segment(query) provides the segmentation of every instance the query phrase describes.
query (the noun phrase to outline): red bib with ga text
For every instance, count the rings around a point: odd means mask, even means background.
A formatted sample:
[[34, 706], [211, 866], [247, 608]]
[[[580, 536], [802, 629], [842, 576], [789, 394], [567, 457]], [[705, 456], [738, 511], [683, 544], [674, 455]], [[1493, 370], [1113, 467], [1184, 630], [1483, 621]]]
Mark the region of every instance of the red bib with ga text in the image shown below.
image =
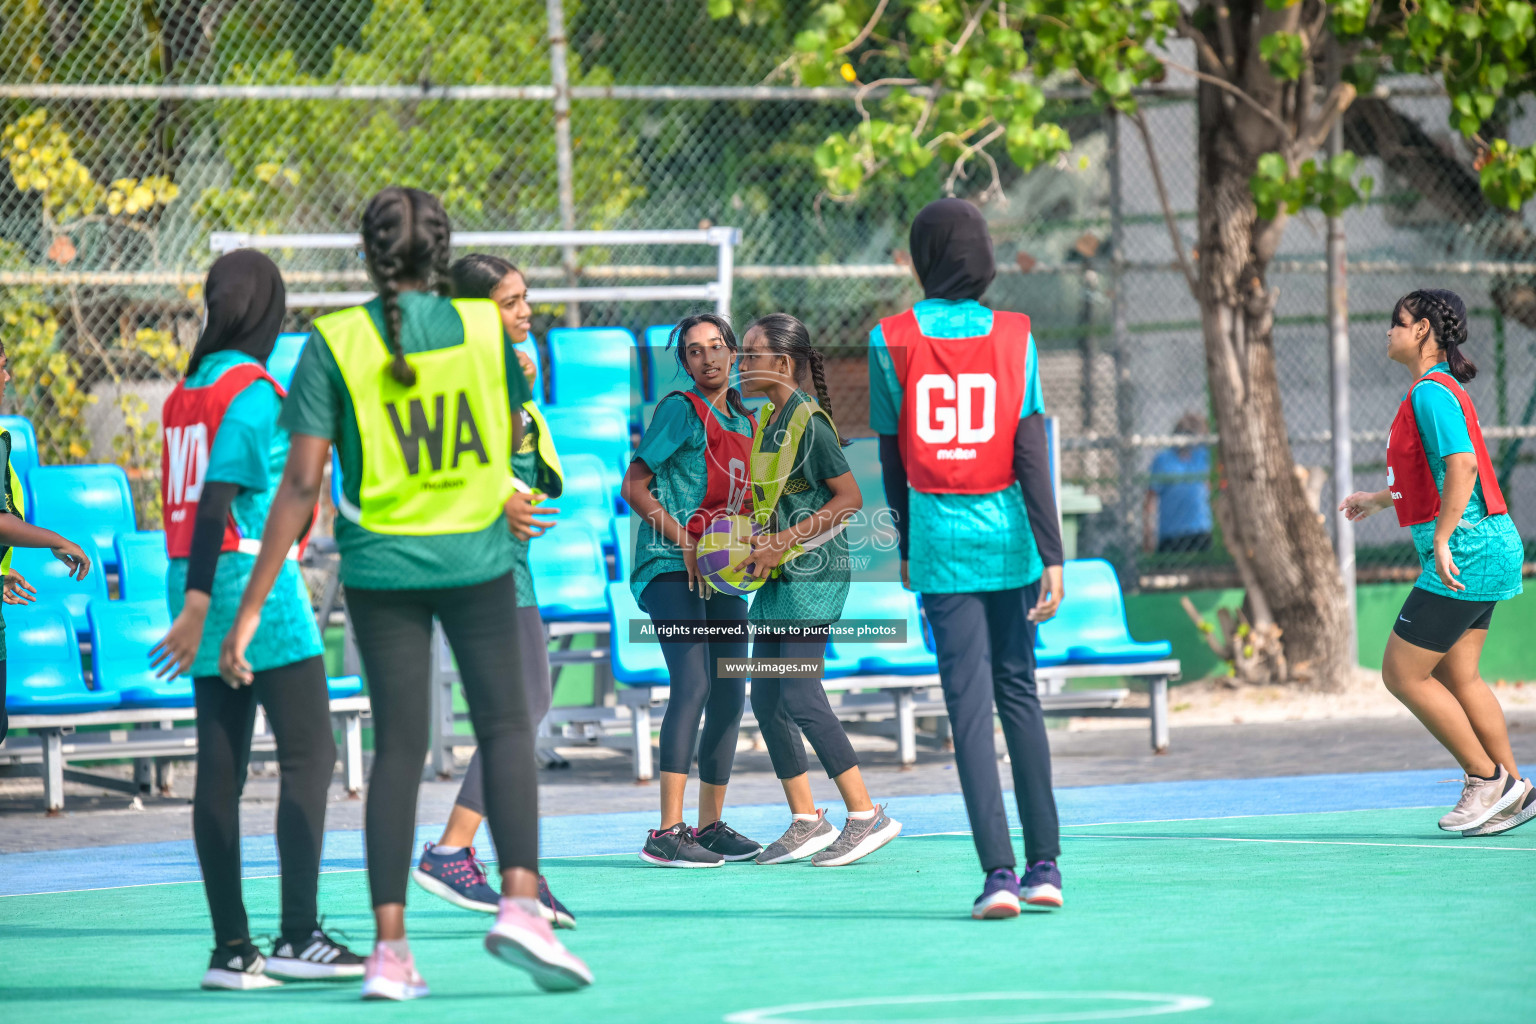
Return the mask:
[[[720, 517], [742, 513], [751, 490], [749, 470], [752, 438], [725, 428], [704, 398], [692, 391], [677, 391], [690, 401], [705, 429], [707, 481], [706, 491], [699, 507], [683, 525], [695, 537], [701, 536], [709, 523]], [[749, 412], [748, 417], [755, 433], [756, 420]]]
[[[190, 558], [197, 506], [204, 486], [213, 441], [230, 404], [253, 382], [260, 379], [270, 382], [280, 398], [287, 397], [283, 388], [258, 364], [241, 362], [225, 370], [213, 383], [189, 389], [183, 379], [166, 399], [162, 412], [162, 500], [168, 555], [173, 558]], [[241, 535], [231, 513], [225, 529], [221, 552], [235, 551], [240, 547]]]
[[[1412, 407], [1412, 387], [1401, 405], [1389, 433], [1387, 452], [1387, 480], [1389, 493], [1400, 525], [1409, 526], [1431, 521], [1437, 518], [1441, 509], [1441, 495], [1436, 485]], [[1479, 477], [1488, 515], [1506, 514], [1507, 506], [1491, 463], [1475, 409], [1466, 391], [1451, 375], [1437, 371], [1425, 375], [1420, 381], [1431, 380], [1445, 386], [1460, 403], [1476, 458]]]
[[943, 339], [922, 335], [913, 309], [880, 322], [903, 394], [898, 439], [910, 486], [923, 493], [983, 494], [999, 491], [1017, 482], [1013, 470], [1014, 442], [1027, 384], [1025, 377], [1030, 334], [1030, 319], [1022, 314], [994, 311], [992, 331], [986, 337]]

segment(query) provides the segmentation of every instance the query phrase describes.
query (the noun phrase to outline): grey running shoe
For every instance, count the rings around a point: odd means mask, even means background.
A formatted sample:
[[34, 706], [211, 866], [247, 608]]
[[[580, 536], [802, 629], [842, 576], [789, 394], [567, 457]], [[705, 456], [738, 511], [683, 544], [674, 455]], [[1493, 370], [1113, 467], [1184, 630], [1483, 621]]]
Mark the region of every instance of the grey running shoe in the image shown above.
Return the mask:
[[1466, 775], [1463, 792], [1456, 806], [1439, 821], [1439, 828], [1448, 831], [1464, 831], [1476, 828], [1521, 798], [1523, 789], [1501, 764], [1492, 780]]
[[1536, 817], [1536, 788], [1528, 779], [1523, 781], [1523, 797], [1517, 800], [1504, 810], [1497, 813], [1480, 826], [1462, 831], [1461, 836], [1466, 837], [1493, 835], [1508, 831]]
[[813, 866], [844, 866], [855, 862], [881, 848], [899, 835], [902, 827], [901, 823], [887, 816], [882, 805], [875, 805], [874, 817], [866, 819], [849, 818], [836, 841], [812, 859]]
[[830, 846], [839, 838], [839, 832], [825, 818], [825, 811], [818, 808], [816, 820], [793, 820], [788, 830], [756, 857], [756, 863], [762, 865], [785, 863], [801, 859], [818, 853]]

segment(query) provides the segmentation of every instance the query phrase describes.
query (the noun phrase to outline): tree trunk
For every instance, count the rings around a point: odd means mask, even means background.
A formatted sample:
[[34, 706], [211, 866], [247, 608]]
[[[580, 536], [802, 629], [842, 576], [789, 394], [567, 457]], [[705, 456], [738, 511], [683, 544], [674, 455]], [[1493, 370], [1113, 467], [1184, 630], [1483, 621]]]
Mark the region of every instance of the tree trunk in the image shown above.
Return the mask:
[[1355, 654], [1348, 650], [1344, 591], [1323, 519], [1309, 503], [1289, 445], [1275, 366], [1272, 320], [1278, 293], [1266, 283], [1266, 271], [1284, 227], [1284, 212], [1273, 222], [1259, 221], [1249, 185], [1260, 154], [1277, 147], [1270, 128], [1206, 85], [1200, 95], [1198, 298], [1200, 304], [1209, 382], [1217, 422], [1230, 528], [1224, 540], [1246, 571], [1250, 617], [1257, 632], [1269, 621], [1280, 628], [1285, 659], [1276, 661], [1274, 673], [1332, 688], [1341, 685]]

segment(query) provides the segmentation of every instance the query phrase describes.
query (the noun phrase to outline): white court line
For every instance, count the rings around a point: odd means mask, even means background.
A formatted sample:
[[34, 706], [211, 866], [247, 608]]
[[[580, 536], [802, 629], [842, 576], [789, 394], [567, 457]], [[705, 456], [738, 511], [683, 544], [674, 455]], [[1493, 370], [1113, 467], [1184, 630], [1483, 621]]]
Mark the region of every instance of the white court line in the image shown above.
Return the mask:
[[1493, 851], [1536, 852], [1536, 848], [1471, 845], [1459, 843], [1431, 844], [1408, 844], [1371, 842], [1252, 838], [1242, 837], [1130, 835], [1076, 834], [1069, 838], [1135, 839], [1150, 840], [1192, 840], [1217, 842], [1313, 845], [1327, 845], [1430, 849], [1443, 850], [1480, 850]]

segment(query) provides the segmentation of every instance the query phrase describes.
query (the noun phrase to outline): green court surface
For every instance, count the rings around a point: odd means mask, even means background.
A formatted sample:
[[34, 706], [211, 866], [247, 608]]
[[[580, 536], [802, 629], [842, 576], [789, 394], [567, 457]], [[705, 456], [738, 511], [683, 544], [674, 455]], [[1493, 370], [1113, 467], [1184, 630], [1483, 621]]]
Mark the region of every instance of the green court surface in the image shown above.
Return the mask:
[[[1075, 826], [1064, 830], [1065, 910], [1003, 921], [972, 922], [967, 911], [981, 881], [968, 835], [909, 836], [850, 869], [733, 865], [705, 872], [648, 868], [632, 855], [547, 860], [550, 884], [580, 918], [580, 930], [560, 934], [593, 967], [598, 983], [584, 993], [547, 995], [481, 950], [488, 918], [462, 912], [412, 889], [408, 922], [419, 966], [434, 993], [417, 1004], [362, 1004], [355, 985], [298, 984], [252, 993], [203, 993], [196, 987], [210, 944], [201, 887], [194, 882], [0, 898], [0, 1018], [10, 1023], [253, 1022], [397, 1020], [459, 1022], [732, 1021], [736, 1024], [908, 1021], [990, 1024], [1159, 1017], [1191, 1021], [1536, 1022], [1536, 831], [1466, 841], [1433, 828], [1440, 810], [1410, 809]], [[371, 934], [364, 874], [340, 871], [322, 877], [321, 902], [328, 924], [365, 949]], [[276, 879], [247, 881], [254, 928], [275, 925]]]

